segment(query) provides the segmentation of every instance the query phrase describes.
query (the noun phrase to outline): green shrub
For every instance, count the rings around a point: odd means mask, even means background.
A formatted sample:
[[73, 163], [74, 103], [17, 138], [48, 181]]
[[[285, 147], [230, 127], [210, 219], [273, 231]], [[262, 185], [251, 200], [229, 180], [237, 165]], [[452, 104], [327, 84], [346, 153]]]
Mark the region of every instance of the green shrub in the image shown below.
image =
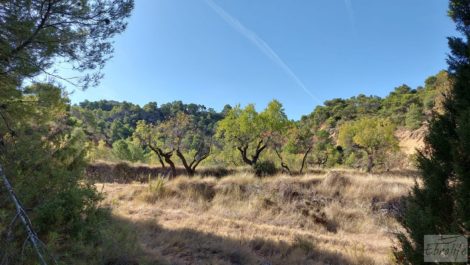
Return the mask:
[[259, 162], [254, 165], [254, 169], [256, 176], [260, 177], [271, 176], [277, 173], [278, 170], [277, 169], [275, 165], [272, 161], [266, 160], [268, 161], [263, 161]]
[[200, 170], [198, 174], [202, 176], [212, 176], [218, 178], [226, 176], [234, 172], [233, 171], [233, 170], [226, 168], [228, 167], [218, 166], [214, 166], [216, 167], [211, 167], [205, 168]]
[[165, 186], [166, 180], [162, 177], [158, 177], [154, 180], [150, 180], [150, 175], [149, 178], [148, 190], [151, 196], [151, 197], [155, 199], [160, 198], [164, 195], [165, 191]]
[[162, 177], [157, 177], [156, 179], [152, 180], [151, 181], [150, 176], [149, 174], [148, 190], [144, 197], [144, 200], [150, 203], [154, 203], [159, 199], [163, 197], [167, 192], [168, 194], [166, 187], [166, 179]]
[[121, 139], [113, 143], [112, 148], [112, 152], [115, 157], [120, 160], [125, 160], [133, 162], [144, 161], [145, 159], [145, 154], [143, 149], [137, 144], [129, 140], [125, 140]]
[[407, 128], [414, 130], [419, 128], [422, 124], [423, 120], [422, 108], [416, 104], [412, 104], [409, 108], [405, 118], [405, 123]]

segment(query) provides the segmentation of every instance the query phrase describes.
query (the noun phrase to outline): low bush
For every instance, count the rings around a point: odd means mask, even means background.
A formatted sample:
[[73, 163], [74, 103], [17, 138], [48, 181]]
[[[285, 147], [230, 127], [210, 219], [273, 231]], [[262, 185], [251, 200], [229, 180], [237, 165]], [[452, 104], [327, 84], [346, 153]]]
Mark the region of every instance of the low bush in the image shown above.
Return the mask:
[[271, 176], [276, 174], [278, 171], [275, 165], [272, 161], [266, 160], [268, 161], [263, 161], [256, 163], [254, 167], [255, 175], [259, 177]]
[[165, 195], [166, 191], [166, 186], [165, 188], [166, 180], [166, 179], [162, 177], [158, 177], [152, 181], [149, 175], [148, 189], [148, 193], [145, 199], [149, 202], [154, 203], [157, 199], [161, 198]]

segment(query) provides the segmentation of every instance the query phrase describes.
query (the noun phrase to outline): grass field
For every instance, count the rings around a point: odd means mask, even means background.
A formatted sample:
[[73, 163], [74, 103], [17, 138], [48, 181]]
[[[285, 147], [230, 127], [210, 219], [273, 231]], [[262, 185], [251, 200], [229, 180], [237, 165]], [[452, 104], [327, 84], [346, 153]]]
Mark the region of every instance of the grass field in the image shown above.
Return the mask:
[[351, 171], [329, 171], [294, 177], [282, 175], [260, 179], [248, 173], [240, 173], [219, 179], [211, 177], [179, 177], [170, 181], [159, 179], [152, 180], [148, 183], [120, 184], [114, 183], [96, 184], [105, 195], [105, 204], [111, 208], [114, 217], [125, 223], [136, 237], [141, 252], [140, 256], [150, 264], [363, 264], [389, 264], [393, 262], [392, 250], [394, 233], [400, 229], [394, 217], [400, 214], [403, 196], [407, 195], [414, 182], [413, 176], [401, 174], [370, 175]]

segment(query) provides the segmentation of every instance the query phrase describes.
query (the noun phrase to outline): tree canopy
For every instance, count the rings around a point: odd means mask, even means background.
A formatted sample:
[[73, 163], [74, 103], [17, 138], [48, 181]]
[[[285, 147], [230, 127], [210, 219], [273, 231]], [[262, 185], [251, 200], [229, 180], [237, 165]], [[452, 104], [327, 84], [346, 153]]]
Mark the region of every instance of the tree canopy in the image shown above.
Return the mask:
[[388, 151], [392, 151], [396, 150], [398, 146], [398, 142], [394, 135], [395, 130], [395, 126], [389, 119], [371, 118], [363, 118], [359, 120], [346, 123], [341, 126], [339, 130], [338, 142], [342, 146], [351, 149], [358, 149], [364, 151], [367, 155], [368, 159], [367, 168], [367, 172], [370, 172], [373, 168], [375, 159], [381, 154]]
[[[111, 38], [125, 30], [127, 24], [125, 19], [129, 17], [134, 5], [133, 0], [107, 0], [103, 1], [87, 0], [82, 1], [70, 0], [53, 1], [47, 0], [16, 0], [14, 1], [2, 1], [0, 16], [0, 75], [6, 75], [18, 82], [28, 78], [34, 77], [41, 73], [85, 87], [96, 84], [101, 76], [100, 70], [111, 56], [113, 51]], [[58, 63], [65, 63], [82, 76], [73, 78], [55, 74], [51, 68]]]

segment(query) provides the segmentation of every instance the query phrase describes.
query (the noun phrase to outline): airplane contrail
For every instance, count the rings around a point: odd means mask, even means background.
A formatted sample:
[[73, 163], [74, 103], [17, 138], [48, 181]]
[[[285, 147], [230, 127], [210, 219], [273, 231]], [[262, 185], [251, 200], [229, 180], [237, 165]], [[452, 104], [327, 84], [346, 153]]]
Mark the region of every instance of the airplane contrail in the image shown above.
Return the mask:
[[209, 7], [214, 11], [228, 24], [234, 29], [251, 42], [263, 53], [275, 64], [283, 70], [299, 87], [313, 99], [318, 103], [321, 104], [321, 100], [311, 92], [295, 73], [293, 71], [280, 57], [267, 43], [254, 32], [243, 25], [239, 20], [232, 16], [221, 7], [215, 3], [211, 0], [205, 0]]
[[354, 35], [356, 32], [355, 17], [354, 8], [353, 10], [352, 0], [344, 0], [345, 5], [349, 16], [349, 18]]

